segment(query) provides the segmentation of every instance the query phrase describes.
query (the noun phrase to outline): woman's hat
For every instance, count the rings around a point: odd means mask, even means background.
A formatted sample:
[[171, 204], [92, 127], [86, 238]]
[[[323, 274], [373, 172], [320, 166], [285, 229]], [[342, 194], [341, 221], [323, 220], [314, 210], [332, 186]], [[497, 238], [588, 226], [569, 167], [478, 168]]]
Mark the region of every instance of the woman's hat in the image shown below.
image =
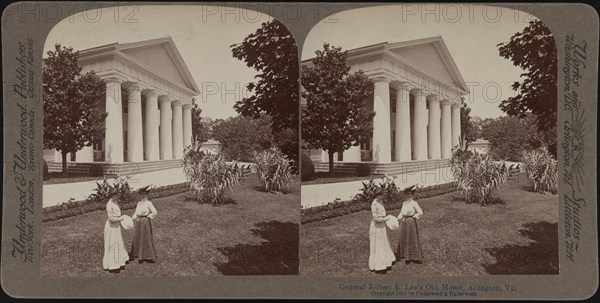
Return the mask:
[[417, 190], [418, 189], [416, 185], [411, 185], [413, 186], [410, 186], [404, 189], [403, 192], [405, 194], [414, 194]]
[[151, 185], [147, 185], [147, 186], [139, 188], [138, 191], [139, 194], [149, 194]]

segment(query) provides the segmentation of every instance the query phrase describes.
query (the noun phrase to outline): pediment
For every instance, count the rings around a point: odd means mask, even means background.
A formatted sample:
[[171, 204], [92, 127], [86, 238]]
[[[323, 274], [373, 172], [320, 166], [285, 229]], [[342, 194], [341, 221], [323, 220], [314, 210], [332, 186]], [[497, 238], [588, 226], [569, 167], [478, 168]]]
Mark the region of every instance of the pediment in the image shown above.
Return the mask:
[[117, 50], [129, 57], [135, 59], [156, 72], [164, 76], [173, 82], [177, 84], [199, 93], [199, 89], [182, 59], [171, 38], [163, 38], [158, 39], [118, 45]]
[[430, 38], [388, 44], [386, 47], [387, 50], [402, 58], [423, 70], [427, 73], [436, 77], [445, 83], [452, 83], [466, 92], [469, 91], [457, 67], [441, 37], [434, 37]]

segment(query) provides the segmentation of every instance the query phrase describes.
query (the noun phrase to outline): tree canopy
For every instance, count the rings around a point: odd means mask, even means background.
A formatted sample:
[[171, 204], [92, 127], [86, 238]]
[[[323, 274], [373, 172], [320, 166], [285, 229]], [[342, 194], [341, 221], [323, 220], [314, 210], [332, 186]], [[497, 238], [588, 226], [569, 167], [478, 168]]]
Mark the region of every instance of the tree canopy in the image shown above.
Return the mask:
[[241, 116], [231, 117], [225, 120], [219, 119], [215, 120], [212, 127], [212, 132], [213, 138], [223, 144], [221, 152], [227, 159], [251, 162], [253, 158], [253, 153], [266, 149], [274, 145], [273, 137], [270, 126], [271, 119], [268, 115], [264, 114], [255, 119], [249, 117]]
[[342, 51], [340, 47], [334, 47], [324, 43], [323, 50], [316, 51], [316, 57], [312, 59], [312, 66], [304, 66], [301, 75], [301, 81], [303, 89], [302, 96], [306, 101], [302, 118], [302, 137], [308, 148], [319, 148], [327, 151], [329, 155], [329, 171], [333, 174], [333, 153], [341, 152], [352, 146], [360, 145], [360, 139], [369, 136], [372, 129], [371, 125], [374, 114], [366, 109], [367, 102], [373, 99], [374, 83], [360, 71], [349, 75], [350, 68], [346, 63], [347, 51]]
[[524, 30], [513, 35], [508, 42], [498, 44], [500, 56], [512, 61], [514, 65], [524, 70], [521, 82], [514, 82], [512, 87], [517, 94], [501, 102], [500, 108], [509, 115], [523, 118], [528, 112], [532, 112], [537, 118], [537, 125], [540, 130], [555, 128], [557, 121], [557, 51], [553, 33], [539, 20], [529, 21], [529, 25]]
[[532, 150], [542, 146], [547, 142], [552, 140], [556, 141], [556, 138], [546, 138], [544, 133], [538, 131], [536, 123], [536, 117], [530, 113], [523, 118], [511, 116], [502, 116], [495, 119], [489, 119], [482, 120], [479, 127], [481, 128], [481, 136], [492, 144], [491, 153], [494, 158], [499, 159], [504, 159], [512, 161], [520, 161], [523, 153], [528, 150]]
[[299, 70], [298, 53], [295, 40], [292, 35], [283, 24], [276, 20], [266, 22], [254, 33], [249, 34], [241, 43], [231, 45], [233, 57], [245, 62], [250, 67], [259, 72], [256, 76], [257, 81], [248, 84], [246, 88], [252, 95], [236, 102], [235, 107], [236, 111], [247, 117], [259, 118], [263, 114], [267, 114], [272, 118], [270, 123], [273, 133], [285, 132], [281, 136], [291, 132], [296, 134], [296, 140], [289, 142], [290, 145], [282, 149], [285, 154], [297, 164], [299, 148], [297, 137], [299, 126], [299, 83], [298, 78]]
[[78, 65], [79, 52], [73, 52], [72, 48], [63, 47], [56, 43], [54, 51], [47, 51], [47, 57], [43, 59], [43, 98], [44, 120], [44, 148], [57, 150], [61, 152], [63, 173], [67, 173], [66, 160], [67, 153], [74, 153], [86, 146], [91, 146], [94, 142], [103, 138], [104, 128], [103, 122], [107, 115], [100, 107], [101, 101], [105, 98], [106, 84], [92, 72], [81, 75], [82, 68]]
[[477, 140], [477, 134], [476, 130], [473, 125], [470, 114], [471, 109], [464, 100], [463, 97], [460, 111], [461, 121], [461, 138], [468, 144]]
[[194, 102], [194, 105], [191, 111], [192, 117], [192, 132], [194, 147], [196, 144], [200, 144], [207, 141], [210, 137], [210, 127], [209, 123], [206, 123], [208, 118], [204, 118], [201, 116], [202, 112], [202, 108], [199, 108], [198, 104]]

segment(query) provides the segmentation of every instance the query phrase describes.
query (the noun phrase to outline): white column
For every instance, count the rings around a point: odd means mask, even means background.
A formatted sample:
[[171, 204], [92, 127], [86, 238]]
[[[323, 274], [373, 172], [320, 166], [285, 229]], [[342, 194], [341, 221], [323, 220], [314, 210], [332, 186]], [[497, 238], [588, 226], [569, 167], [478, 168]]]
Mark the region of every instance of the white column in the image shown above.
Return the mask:
[[447, 100], [441, 101], [441, 154], [442, 158], [447, 159], [451, 158], [452, 154], [452, 135], [451, 112], [451, 104]]
[[127, 162], [139, 162], [143, 161], [143, 142], [142, 123], [141, 88], [135, 84], [128, 84], [126, 88], [128, 93], [127, 135]]
[[360, 145], [356, 145], [358, 146], [352, 146], [344, 152], [343, 159], [344, 162], [361, 162], [361, 150]]
[[461, 127], [460, 114], [460, 108], [461, 104], [459, 103], [455, 103], [451, 105], [452, 135], [452, 147], [456, 146], [460, 144]]
[[375, 83], [373, 109], [376, 114], [373, 119], [373, 144], [372, 148], [373, 156], [373, 162], [380, 163], [387, 163], [391, 162], [391, 143], [390, 114], [389, 85], [391, 81], [389, 78], [380, 77], [373, 79], [374, 85]]
[[182, 111], [182, 107], [183, 103], [180, 101], [172, 102], [172, 131], [173, 147], [172, 145], [173, 151], [173, 159], [183, 159], [183, 134]]
[[414, 144], [413, 148], [414, 154], [414, 160], [423, 160], [427, 159], [428, 154], [427, 147], [427, 134], [426, 130], [427, 126], [427, 120], [426, 95], [422, 90], [418, 90], [415, 92], [414, 111], [413, 125], [414, 133]]
[[428, 142], [428, 159], [441, 159], [441, 153], [440, 146], [441, 142], [440, 135], [440, 120], [441, 118], [439, 96], [433, 95], [429, 96], [427, 101], [429, 105]]
[[411, 139], [410, 110], [410, 89], [412, 88], [405, 83], [396, 86], [396, 118], [395, 143], [396, 161], [401, 162], [411, 161]]
[[123, 163], [123, 124], [122, 119], [121, 80], [114, 78], [105, 79], [106, 85], [106, 111], [108, 115], [105, 120], [105, 142], [104, 146], [105, 162], [110, 163]]
[[192, 138], [193, 138], [192, 129], [192, 111], [193, 105], [191, 104], [185, 104], [183, 107], [183, 147], [191, 146], [193, 141]]
[[146, 91], [145, 93], [146, 99], [145, 103], [146, 115], [145, 119], [144, 140], [144, 147], [145, 155], [144, 160], [154, 161], [159, 160], [159, 137], [158, 130], [159, 122], [158, 99], [158, 93], [155, 91]]
[[85, 146], [80, 150], [76, 152], [76, 162], [93, 162], [93, 146]]
[[159, 154], [161, 160], [168, 160], [173, 159], [172, 148], [172, 140], [171, 121], [172, 117], [171, 104], [172, 99], [167, 96], [159, 96], [160, 110], [160, 133], [159, 131], [160, 150]]

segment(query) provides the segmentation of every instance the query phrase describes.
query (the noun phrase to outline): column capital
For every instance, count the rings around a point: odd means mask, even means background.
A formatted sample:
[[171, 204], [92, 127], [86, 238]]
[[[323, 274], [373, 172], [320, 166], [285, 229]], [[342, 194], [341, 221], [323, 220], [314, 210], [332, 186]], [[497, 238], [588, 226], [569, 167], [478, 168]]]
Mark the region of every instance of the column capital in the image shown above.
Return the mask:
[[182, 106], [184, 103], [180, 100], [175, 100], [171, 103], [173, 107], [178, 106]]
[[105, 83], [119, 83], [119, 84], [124, 82], [123, 78], [112, 76], [111, 77], [101, 78]]
[[417, 86], [413, 86], [410, 91], [411, 91], [412, 94], [416, 95], [427, 96], [428, 94], [428, 92], [424, 89]]
[[169, 103], [173, 101], [173, 98], [167, 95], [159, 95], [158, 100], [160, 102], [162, 102]]
[[159, 92], [151, 89], [144, 89], [142, 92], [143, 95], [147, 97], [157, 97], [161, 94]]
[[441, 106], [451, 106], [452, 104], [449, 100], [445, 99], [444, 99], [440, 101]]
[[127, 91], [131, 92], [140, 91], [140, 93], [143, 89], [139, 83], [133, 82], [124, 82], [123, 86]]
[[386, 76], [377, 76], [370, 79], [375, 83], [381, 82], [388, 83], [388, 84], [392, 82], [392, 79]]
[[406, 82], [392, 81], [390, 84], [390, 86], [396, 90], [398, 90], [402, 89], [410, 91], [413, 87], [411, 83]]
[[428, 102], [433, 103], [439, 103], [440, 101], [440, 97], [436, 94], [428, 94], [426, 98]]
[[459, 109], [461, 107], [461, 103], [452, 103], [451, 106], [453, 109]]
[[183, 105], [183, 109], [191, 109], [193, 108], [193, 104], [187, 103]]

